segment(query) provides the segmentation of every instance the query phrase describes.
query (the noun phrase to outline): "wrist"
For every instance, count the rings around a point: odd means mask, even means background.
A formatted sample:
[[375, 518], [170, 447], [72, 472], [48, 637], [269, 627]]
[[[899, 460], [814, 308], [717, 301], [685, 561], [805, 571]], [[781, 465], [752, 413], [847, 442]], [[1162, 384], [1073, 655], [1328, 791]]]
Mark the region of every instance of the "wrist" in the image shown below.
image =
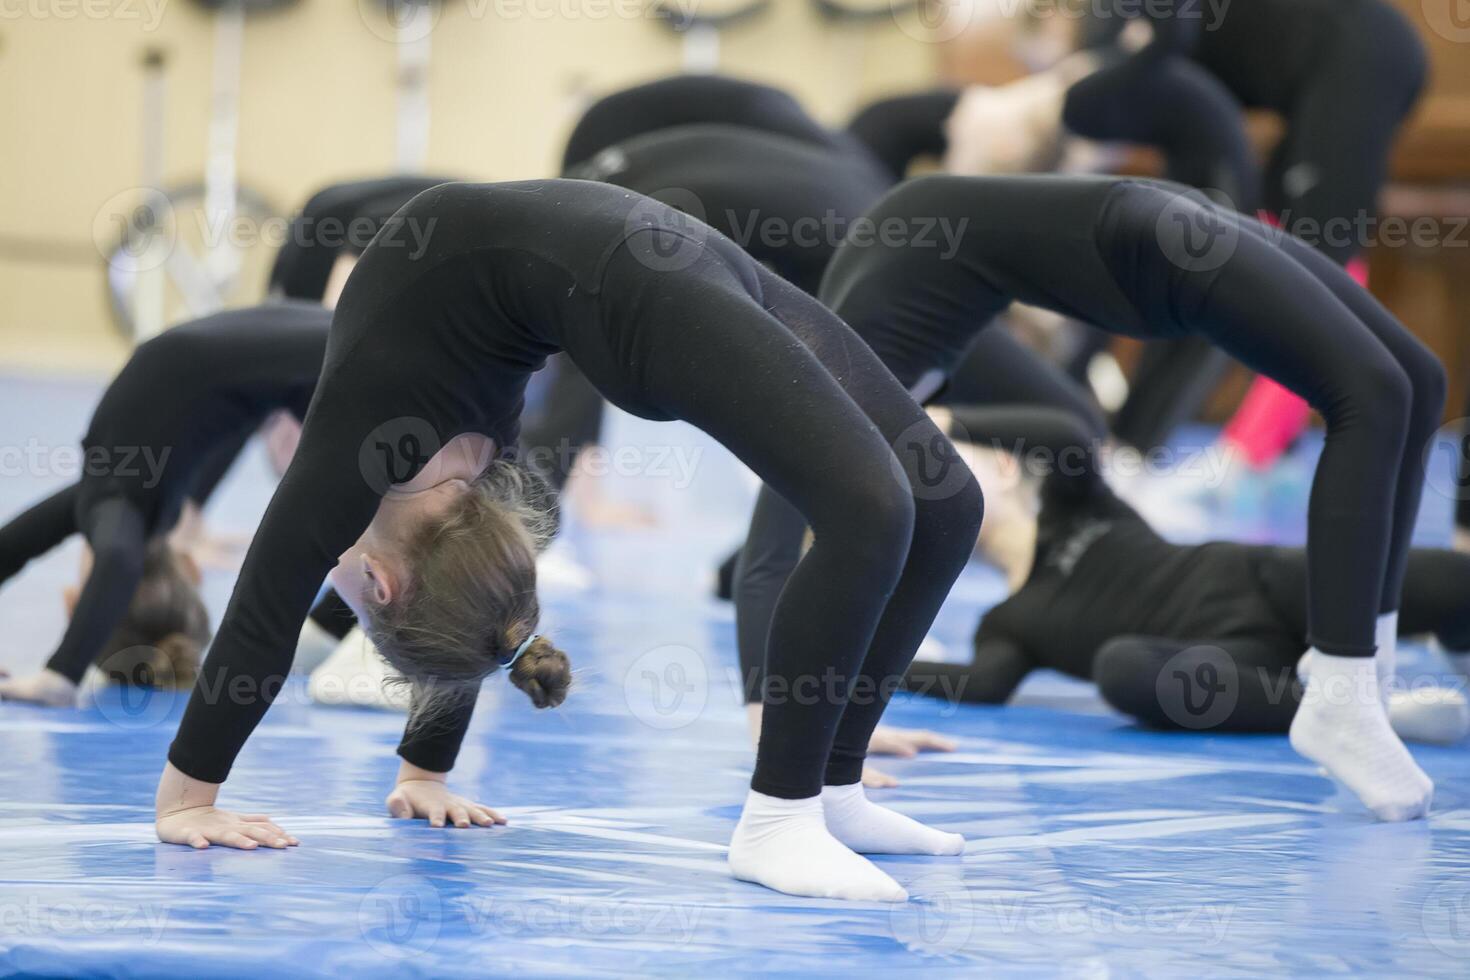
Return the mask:
[[189, 777], [170, 763], [166, 763], [157, 791], [155, 802], [156, 816], [160, 818], [188, 810], [211, 807], [215, 804], [221, 784], [208, 783]]
[[395, 783], [399, 784], [410, 781], [429, 781], [441, 783], [447, 782], [448, 773], [435, 772], [418, 767], [402, 759]]

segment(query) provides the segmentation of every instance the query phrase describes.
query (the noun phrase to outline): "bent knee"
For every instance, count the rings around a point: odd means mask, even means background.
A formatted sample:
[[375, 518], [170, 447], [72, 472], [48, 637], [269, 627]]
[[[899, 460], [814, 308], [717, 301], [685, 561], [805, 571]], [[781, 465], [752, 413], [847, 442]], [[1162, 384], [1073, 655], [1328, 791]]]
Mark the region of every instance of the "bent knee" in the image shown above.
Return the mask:
[[1409, 379], [1417, 422], [1422, 424], [1426, 416], [1432, 418], [1433, 424], [1437, 425], [1447, 397], [1447, 373], [1441, 360], [1426, 346], [1415, 338], [1402, 358], [1401, 363]]
[[832, 536], [841, 541], [841, 546], [848, 559], [870, 565], [901, 567], [913, 539], [917, 513], [916, 502], [896, 471], [869, 473], [830, 488], [827, 495], [824, 518], [814, 519], [812, 526], [817, 540], [826, 543]]
[[1414, 389], [1408, 373], [1399, 362], [1390, 357], [1385, 356], [1357, 365], [1347, 380], [1340, 396], [1323, 410], [1329, 429], [1342, 429], [1349, 426], [1370, 431], [1385, 438], [1402, 438], [1408, 429], [1414, 401]]

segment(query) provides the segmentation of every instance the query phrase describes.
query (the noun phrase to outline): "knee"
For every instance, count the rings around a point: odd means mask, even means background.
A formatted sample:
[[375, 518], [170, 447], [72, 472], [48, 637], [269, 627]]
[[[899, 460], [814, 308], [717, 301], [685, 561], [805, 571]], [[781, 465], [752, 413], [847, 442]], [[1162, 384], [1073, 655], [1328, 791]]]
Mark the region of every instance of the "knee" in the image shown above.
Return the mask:
[[1149, 663], [1136, 639], [1128, 637], [1116, 637], [1101, 646], [1093, 658], [1093, 679], [1102, 698], [1111, 706], [1122, 713], [1137, 717], [1152, 718], [1157, 715], [1155, 698], [1150, 697], [1156, 686], [1158, 665]]
[[824, 535], [829, 531], [840, 536], [846, 560], [860, 563], [877, 573], [884, 568], [892, 569], [895, 581], [909, 550], [915, 531], [917, 510], [914, 497], [894, 472], [875, 471], [866, 476], [852, 479], [840, 489], [832, 488], [828, 497], [834, 519], [823, 526], [814, 522], [813, 531], [819, 542], [825, 543]]
[[1401, 441], [1408, 431], [1414, 397], [1413, 387], [1408, 373], [1396, 359], [1385, 356], [1357, 365], [1342, 395], [1324, 410], [1330, 432], [1334, 427], [1340, 431], [1349, 427], [1370, 432], [1381, 438]]
[[1399, 361], [1409, 379], [1413, 400], [1414, 424], [1420, 427], [1436, 428], [1443, 411], [1447, 396], [1447, 375], [1441, 360], [1426, 346], [1415, 338]]
[[967, 541], [964, 547], [972, 547], [984, 517], [984, 497], [979, 483], [957, 451], [950, 457], [938, 481], [914, 482], [912, 490], [917, 503], [915, 539], [937, 537]]

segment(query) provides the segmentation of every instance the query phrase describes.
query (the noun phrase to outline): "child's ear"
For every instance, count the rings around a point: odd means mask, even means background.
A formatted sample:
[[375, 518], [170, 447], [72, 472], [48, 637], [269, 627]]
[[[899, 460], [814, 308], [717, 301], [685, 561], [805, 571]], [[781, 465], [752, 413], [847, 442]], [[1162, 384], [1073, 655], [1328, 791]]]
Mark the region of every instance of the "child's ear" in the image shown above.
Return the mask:
[[371, 595], [375, 604], [382, 606], [391, 602], [395, 593], [396, 584], [383, 565], [368, 555], [362, 555], [364, 577], [368, 580]]
[[75, 613], [76, 607], [79, 601], [80, 594], [80, 590], [76, 585], [64, 587], [63, 592], [63, 600], [67, 615], [70, 619]]

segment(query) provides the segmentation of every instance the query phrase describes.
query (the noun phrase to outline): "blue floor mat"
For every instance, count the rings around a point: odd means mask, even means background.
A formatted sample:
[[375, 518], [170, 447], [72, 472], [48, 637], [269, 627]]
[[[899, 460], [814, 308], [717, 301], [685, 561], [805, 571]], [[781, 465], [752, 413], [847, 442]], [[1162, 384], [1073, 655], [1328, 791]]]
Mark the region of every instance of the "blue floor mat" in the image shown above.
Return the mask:
[[[643, 472], [614, 479], [612, 491], [663, 516], [658, 531], [594, 531], [571, 524], [566, 545], [597, 579], [589, 590], [547, 589], [547, 626], [578, 666], [575, 696], [557, 712], [536, 712], [519, 692], [492, 678], [453, 779], [456, 788], [506, 812], [507, 828], [440, 831], [384, 816], [401, 719], [390, 714], [309, 706], [300, 680], [288, 687], [240, 758], [221, 803], [271, 814], [303, 841], [290, 852], [195, 851], [155, 843], [151, 822], [153, 788], [184, 699], [108, 692], [78, 712], [0, 706], [0, 975], [184, 977], [860, 974], [927, 970], [1013, 976], [1470, 975], [1470, 745], [1413, 750], [1438, 787], [1431, 819], [1404, 825], [1376, 825], [1359, 805], [1292, 752], [1284, 737], [1148, 733], [1107, 711], [1085, 685], [1046, 674], [1029, 680], [1018, 707], [958, 707], [901, 697], [888, 722], [936, 729], [959, 739], [957, 753], [881, 762], [903, 782], [881, 800], [970, 841], [963, 858], [878, 858], [914, 897], [900, 906], [794, 899], [729, 879], [723, 855], [752, 766], [737, 691], [731, 610], [706, 597], [709, 568], [738, 538], [749, 502], [749, 485], [720, 451], [686, 429], [617, 418], [609, 441], [697, 459], [692, 478]], [[42, 661], [62, 627], [58, 589], [72, 571], [73, 550], [39, 563], [0, 594], [6, 637], [0, 665], [27, 670]], [[0, 391], [0, 444], [66, 446], [83, 428], [96, 387], [10, 380]], [[217, 528], [249, 529], [270, 493], [264, 462], [255, 450], [231, 476], [210, 516]], [[995, 577], [977, 566], [968, 571], [936, 627], [935, 638], [960, 656]], [[43, 466], [0, 481], [0, 505], [8, 516], [65, 477]], [[1288, 540], [1299, 536], [1303, 480], [1291, 508], [1254, 534]], [[1446, 527], [1448, 501], [1426, 498], [1425, 528]], [[211, 608], [221, 610], [230, 576], [210, 578]], [[1407, 662], [1433, 666], [1433, 654], [1415, 650]]]

